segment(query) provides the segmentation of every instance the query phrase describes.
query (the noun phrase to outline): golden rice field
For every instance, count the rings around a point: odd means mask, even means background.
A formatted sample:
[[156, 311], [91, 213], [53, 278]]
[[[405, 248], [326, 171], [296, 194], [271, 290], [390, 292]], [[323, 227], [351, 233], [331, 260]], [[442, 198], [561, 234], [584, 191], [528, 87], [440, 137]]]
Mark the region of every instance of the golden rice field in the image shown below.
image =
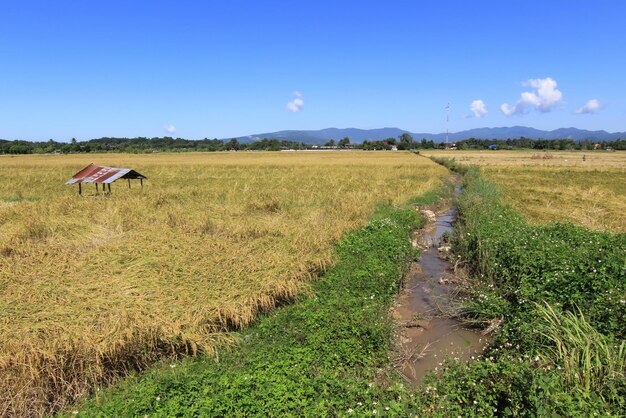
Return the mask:
[[[348, 231], [365, 223], [380, 202], [398, 204], [441, 185], [448, 172], [442, 167], [408, 153], [310, 152], [305, 153], [127, 154], [20, 156], [0, 156], [0, 397], [0, 415], [40, 415], [60, 408], [96, 386], [107, 383], [131, 370], [139, 369], [160, 358], [183, 353], [212, 352], [217, 344], [234, 342], [228, 330], [248, 324], [258, 313], [308, 290], [307, 282], [333, 262], [332, 243]], [[135, 183], [130, 190], [124, 181], [113, 184], [111, 196], [96, 195], [94, 185], [86, 185], [80, 198], [76, 186], [65, 186], [63, 182], [89, 163], [132, 168], [149, 177], [142, 191]]]
[[544, 223], [553, 221], [570, 222], [598, 230], [626, 232], [626, 152], [588, 151], [575, 151], [569, 152], [559, 151], [547, 152], [525, 151], [423, 151], [422, 155], [453, 158], [460, 163], [480, 166], [484, 175], [499, 185], [504, 199], [524, 215], [529, 221]]

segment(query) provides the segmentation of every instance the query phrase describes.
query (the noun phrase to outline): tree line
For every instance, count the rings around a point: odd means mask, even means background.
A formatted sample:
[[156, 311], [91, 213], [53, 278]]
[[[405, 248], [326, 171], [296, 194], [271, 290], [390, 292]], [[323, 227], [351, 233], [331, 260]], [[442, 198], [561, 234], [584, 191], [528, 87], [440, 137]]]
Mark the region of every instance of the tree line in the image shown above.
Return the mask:
[[[242, 144], [236, 137], [226, 141], [217, 139], [190, 140], [181, 138], [163, 137], [148, 138], [144, 137], [126, 138], [103, 137], [86, 141], [77, 141], [73, 137], [69, 143], [54, 141], [37, 142], [22, 140], [0, 140], [0, 154], [31, 154], [109, 152], [140, 153], [150, 152], [221, 151], [243, 151], [247, 150], [264, 151], [297, 150], [314, 149], [320, 147], [301, 142], [267, 138]], [[500, 140], [469, 138], [455, 143], [456, 148], [465, 150], [476, 149], [522, 149], [545, 150], [582, 150], [605, 149], [626, 150], [626, 139], [620, 139], [604, 142], [586, 141], [576, 141], [569, 139], [560, 139], [546, 140], [521, 137], [514, 139], [504, 139]], [[443, 149], [450, 145], [423, 138], [419, 141], [414, 140], [410, 134], [405, 133], [396, 138], [392, 137], [381, 140], [366, 140], [361, 144], [351, 143], [349, 136], [336, 141], [331, 138], [322, 148], [340, 149], [391, 150]]]
[[605, 149], [626, 150], [626, 139], [618, 139], [611, 141], [600, 142], [589, 140], [583, 140], [577, 141], [570, 139], [552, 139], [548, 140], [542, 139], [532, 139], [524, 137], [513, 139], [504, 139], [500, 140], [471, 138], [457, 142], [455, 146], [459, 149], [503, 149], [507, 150], [518, 149], [549, 150], [582, 150]]
[[276, 151], [284, 149], [305, 149], [310, 147], [300, 142], [274, 139], [264, 139], [248, 143], [240, 143], [236, 138], [226, 141], [215, 139], [190, 140], [181, 138], [164, 137], [150, 138], [141, 137], [133, 138], [122, 138], [105, 137], [80, 142], [73, 139], [68, 143], [51, 140], [44, 142], [34, 142], [22, 140], [9, 141], [0, 139], [0, 154], [30, 154], [63, 153], [117, 152], [128, 153], [161, 152], [206, 151], [218, 151], [259, 150]]

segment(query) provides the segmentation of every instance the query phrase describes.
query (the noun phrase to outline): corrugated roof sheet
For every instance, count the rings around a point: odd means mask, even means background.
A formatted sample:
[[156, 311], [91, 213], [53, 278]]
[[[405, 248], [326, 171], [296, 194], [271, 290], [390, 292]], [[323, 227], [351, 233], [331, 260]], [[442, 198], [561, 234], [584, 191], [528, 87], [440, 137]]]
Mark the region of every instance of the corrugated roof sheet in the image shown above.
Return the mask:
[[111, 183], [121, 178], [140, 179], [144, 179], [148, 178], [144, 176], [132, 169], [100, 166], [91, 164], [78, 172], [69, 180], [64, 184], [69, 185], [79, 183]]

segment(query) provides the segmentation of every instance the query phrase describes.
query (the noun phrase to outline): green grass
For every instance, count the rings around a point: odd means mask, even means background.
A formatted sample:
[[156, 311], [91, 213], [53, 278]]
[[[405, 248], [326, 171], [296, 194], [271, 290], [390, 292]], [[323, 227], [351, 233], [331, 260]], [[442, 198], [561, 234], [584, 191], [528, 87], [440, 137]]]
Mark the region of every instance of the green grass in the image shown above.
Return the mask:
[[[543, 360], [547, 362], [553, 362], [563, 373], [566, 383], [580, 389], [582, 396], [588, 396], [593, 392], [602, 393], [608, 388], [613, 388], [619, 380], [623, 381], [626, 368], [626, 344], [624, 340], [618, 342], [609, 337], [598, 332], [586, 319], [582, 311], [558, 313], [553, 310], [549, 304], [537, 305], [537, 309], [543, 320], [540, 330], [547, 343], [544, 348]], [[610, 393], [604, 396], [608, 398], [615, 396]]]
[[464, 175], [468, 171], [469, 167], [468, 165], [457, 162], [454, 157], [438, 157], [432, 156], [428, 158], [439, 164], [444, 166], [450, 170], [450, 171], [459, 173]]
[[439, 200], [442, 194], [440, 191], [436, 191], [434, 190], [425, 193], [418, 197], [412, 200], [412, 203], [418, 205], [427, 205], [436, 204]]

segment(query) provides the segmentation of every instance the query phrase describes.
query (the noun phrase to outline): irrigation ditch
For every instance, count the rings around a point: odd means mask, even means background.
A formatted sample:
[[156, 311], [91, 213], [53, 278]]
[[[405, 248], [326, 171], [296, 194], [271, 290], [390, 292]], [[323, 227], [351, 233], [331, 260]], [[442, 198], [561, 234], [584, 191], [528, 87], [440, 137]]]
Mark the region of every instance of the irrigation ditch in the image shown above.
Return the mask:
[[[396, 324], [394, 336], [394, 365], [405, 380], [415, 387], [421, 383], [426, 374], [442, 367], [445, 360], [450, 358], [460, 361], [469, 361], [481, 355], [489, 341], [488, 334], [475, 328], [470, 328], [462, 321], [450, 314], [457, 311], [459, 303], [458, 299], [459, 285], [463, 280], [457, 274], [457, 269], [451, 260], [450, 238], [454, 232], [453, 225], [459, 211], [453, 202], [453, 206], [438, 210], [422, 209], [421, 214], [427, 221], [423, 228], [415, 231], [412, 240], [413, 246], [421, 251], [419, 259], [411, 263], [405, 286], [396, 299], [390, 312]], [[461, 186], [456, 177], [455, 198], [461, 192]]]

